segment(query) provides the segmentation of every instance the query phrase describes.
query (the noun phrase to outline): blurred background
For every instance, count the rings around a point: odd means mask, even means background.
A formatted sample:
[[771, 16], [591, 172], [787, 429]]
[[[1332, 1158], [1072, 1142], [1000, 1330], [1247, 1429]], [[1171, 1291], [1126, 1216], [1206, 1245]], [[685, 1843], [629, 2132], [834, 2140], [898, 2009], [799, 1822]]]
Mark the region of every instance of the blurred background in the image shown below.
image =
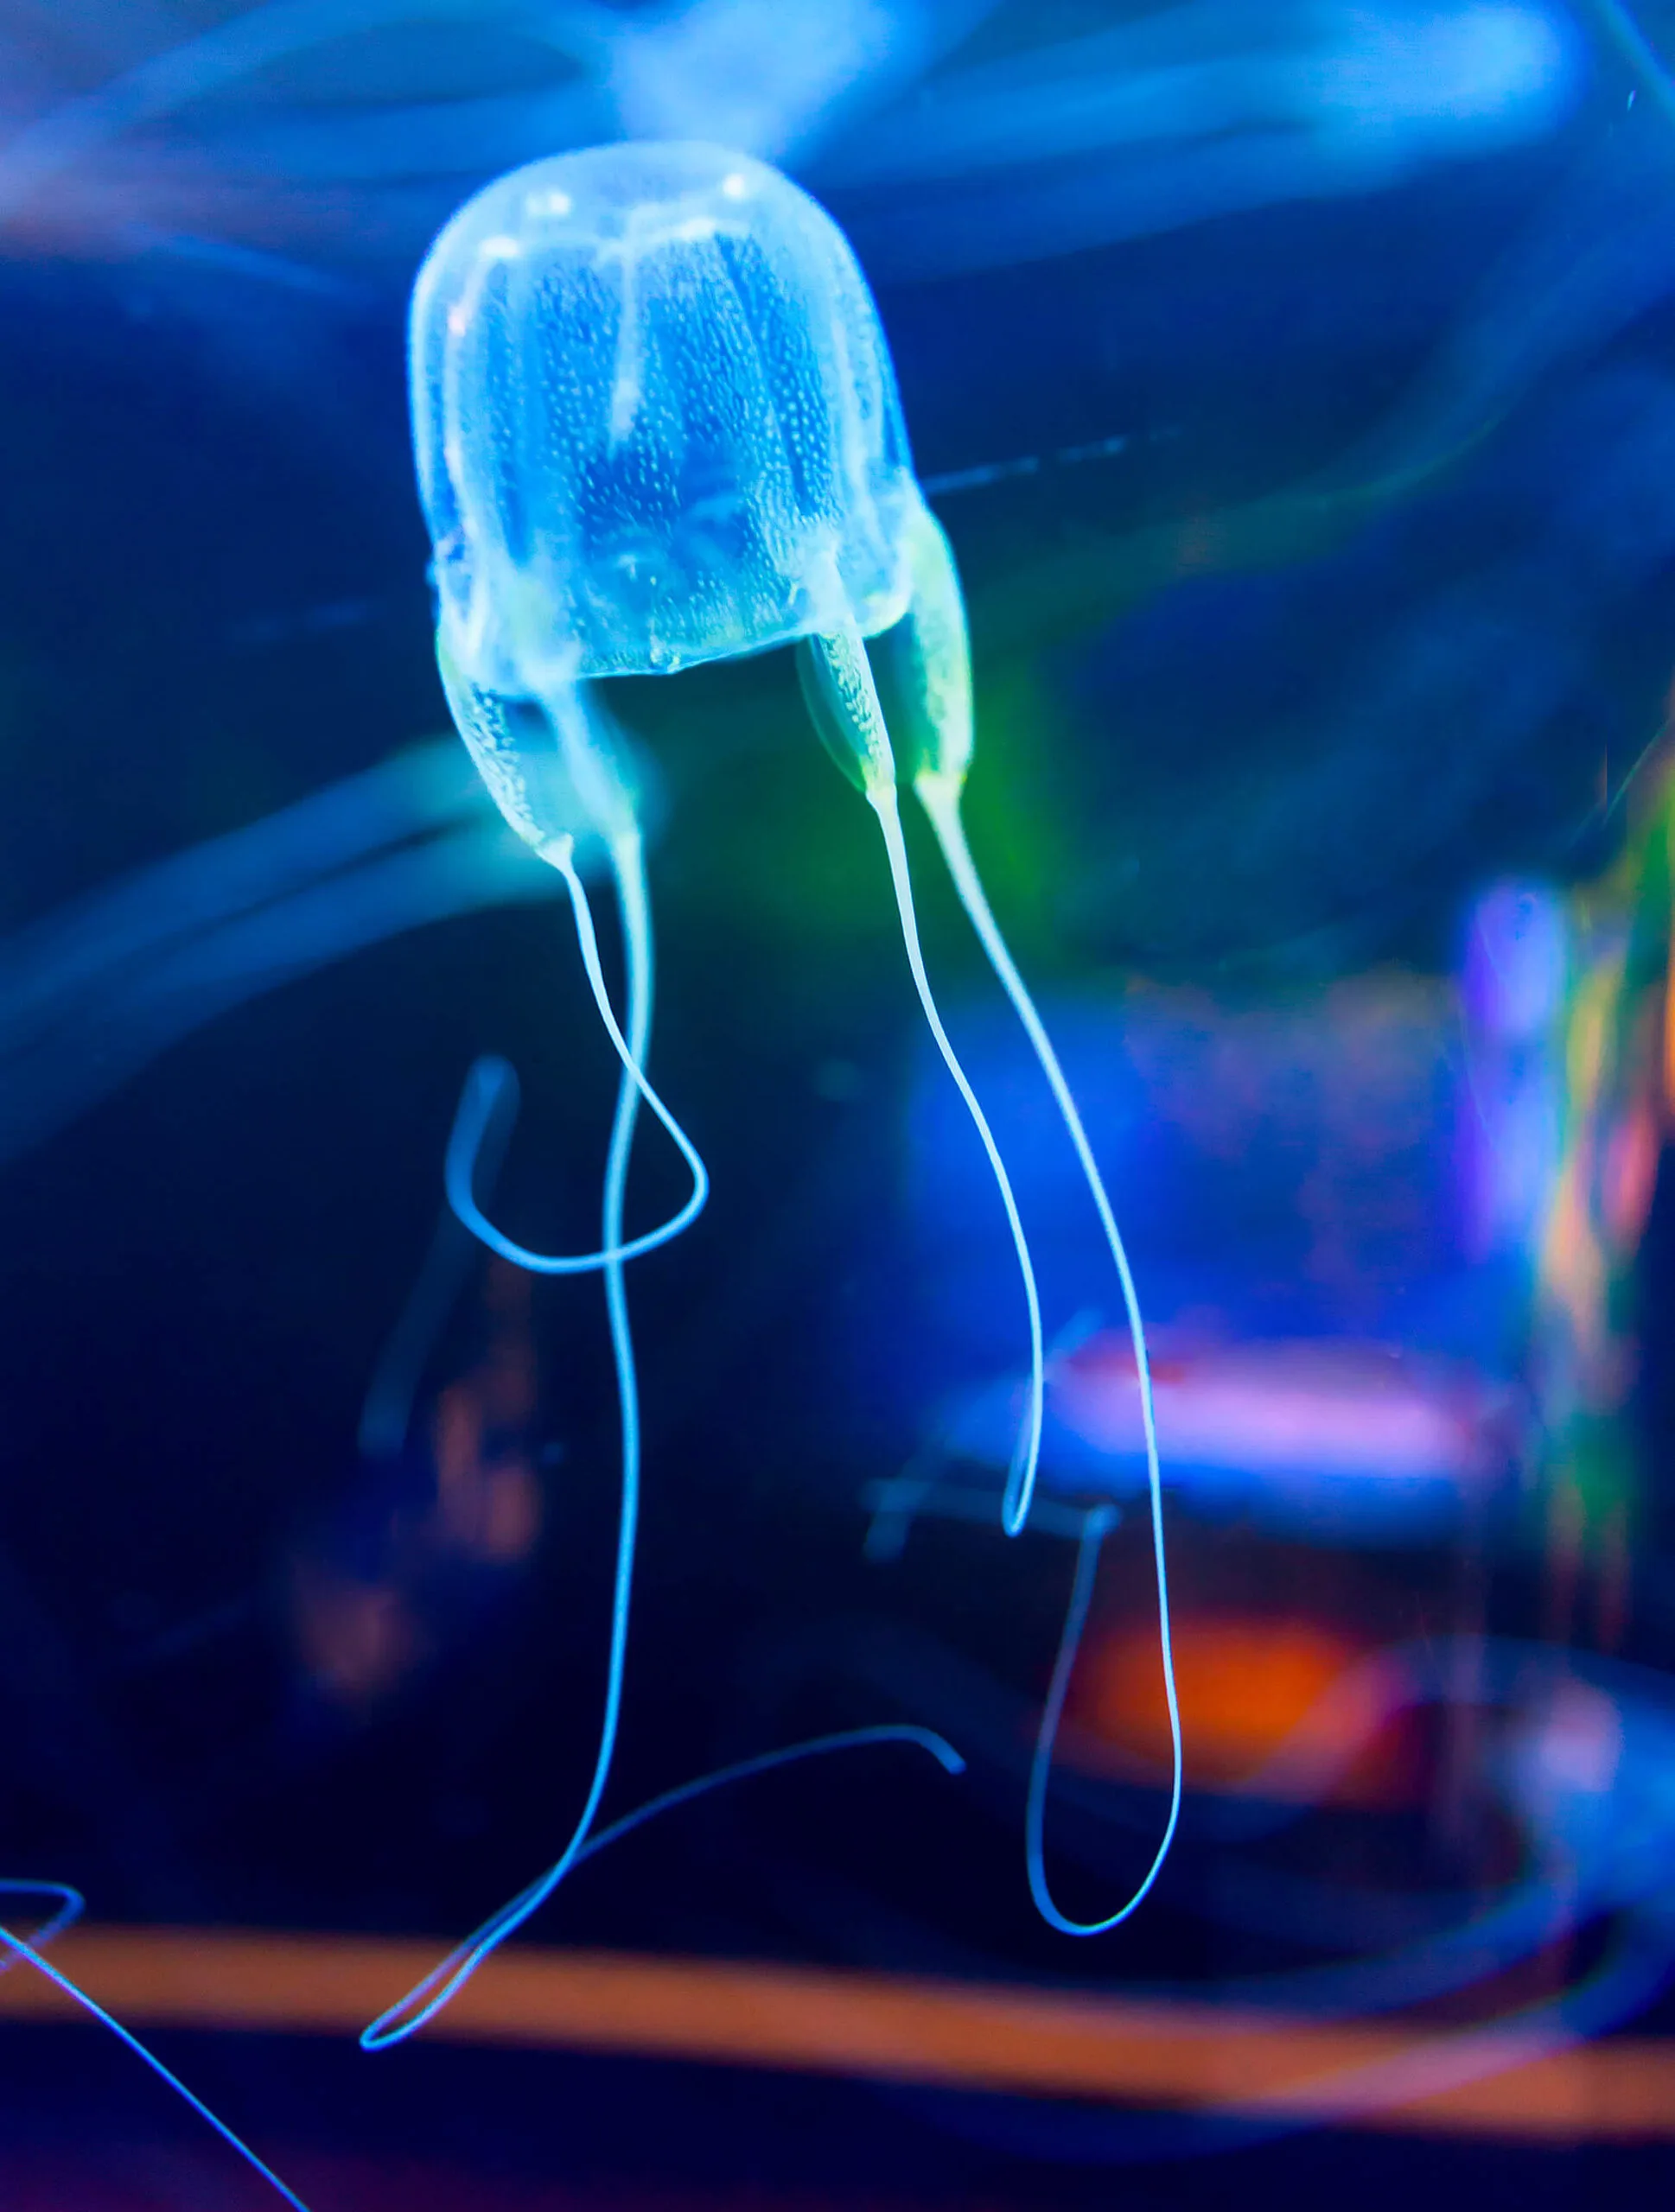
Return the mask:
[[[1226, 2202], [1236, 2191], [1566, 2207], [1675, 2178], [1675, 1255], [1671, 946], [1675, 917], [1675, 10], [1659, 0], [0, 0], [0, 1875], [75, 1882], [90, 1916], [56, 1951], [310, 2199], [337, 2208]], [[455, 2025], [374, 2058], [353, 2032], [553, 1856], [579, 1808], [599, 1719], [616, 1498], [616, 1410], [598, 1286], [520, 1277], [439, 1223], [442, 1147], [471, 1058], [505, 1052], [525, 1084], [498, 1216], [547, 1247], [592, 1228], [614, 1081], [552, 875], [504, 833], [446, 721], [407, 440], [403, 314], [430, 237], [478, 183], [539, 155], [627, 136], [721, 140], [781, 164], [845, 226], [879, 298], [920, 476], [966, 580], [978, 688], [971, 842], [1109, 1174], [1152, 1333], [1188, 1765], [1181, 1832], [1153, 1900], [1115, 1936], [1078, 1946], [1036, 1920], [1022, 1876], [1023, 1785], [1086, 1509], [1116, 1502], [1059, 1752], [1047, 1848], [1067, 1910], [1111, 1910], [1146, 1866], [1166, 1813], [1168, 1761], [1132, 1358], [1073, 1154], [917, 826], [926, 948], [950, 1024], [1016, 1171], [1052, 1339], [1043, 1525], [1008, 1543], [995, 1524], [1025, 1362], [1010, 1246], [975, 1140], [920, 1029], [873, 824], [820, 753], [784, 655], [610, 688], [646, 763], [661, 973], [653, 1073], [714, 1173], [702, 1221], [630, 1274], [646, 1401], [647, 1495], [622, 1745], [607, 1812], [818, 1730], [910, 1719], [944, 1730], [970, 1763], [958, 1781], [904, 1748], [811, 1764], [673, 1815], [581, 1872], [529, 1934], [529, 1980], [485, 1974]], [[65, 2019], [22, 1969], [0, 1979], [0, 2196], [24, 2207], [255, 2206], [262, 2188], [112, 2040]], [[679, 1203], [678, 1168], [646, 1142], [634, 1213]]]

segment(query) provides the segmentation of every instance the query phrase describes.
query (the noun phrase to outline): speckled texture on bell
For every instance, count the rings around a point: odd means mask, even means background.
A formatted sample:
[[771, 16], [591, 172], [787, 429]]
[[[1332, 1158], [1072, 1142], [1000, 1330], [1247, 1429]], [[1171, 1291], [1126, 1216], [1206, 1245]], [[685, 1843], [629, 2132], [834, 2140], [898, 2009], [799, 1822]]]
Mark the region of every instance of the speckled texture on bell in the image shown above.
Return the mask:
[[826, 213], [785, 177], [749, 158], [698, 144], [621, 143], [540, 162], [501, 178], [461, 209], [434, 244], [415, 289], [410, 332], [412, 399], [420, 486], [436, 552], [443, 644], [462, 675], [485, 691], [532, 696], [588, 677], [656, 672], [777, 645], [849, 620], [870, 635], [899, 619], [908, 603], [908, 528], [920, 512], [891, 365], [872, 300], [847, 243]]

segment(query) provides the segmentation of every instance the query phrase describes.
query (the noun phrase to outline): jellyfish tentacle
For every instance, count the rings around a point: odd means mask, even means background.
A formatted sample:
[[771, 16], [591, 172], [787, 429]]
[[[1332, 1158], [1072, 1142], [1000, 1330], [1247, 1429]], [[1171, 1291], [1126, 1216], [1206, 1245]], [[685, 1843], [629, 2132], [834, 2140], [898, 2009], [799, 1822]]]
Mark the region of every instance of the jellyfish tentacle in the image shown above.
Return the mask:
[[1118, 1276], [1136, 1364], [1141, 1408], [1158, 1610], [1160, 1655], [1171, 1738], [1172, 1777], [1170, 1808], [1163, 1836], [1150, 1870], [1129, 1904], [1112, 1917], [1086, 1926], [1068, 1924], [1043, 1902], [1045, 1878], [1036, 1901], [1051, 1923], [1067, 1933], [1103, 1933], [1127, 1916], [1148, 1893], [1170, 1848], [1178, 1825], [1183, 1786], [1183, 1753], [1174, 1658], [1160, 1465], [1151, 1376], [1142, 1313], [1130, 1266], [1103, 1179], [1057, 1054], [995, 921], [964, 834], [958, 783], [933, 771], [922, 771], [915, 779], [915, 792], [929, 817], [959, 894], [993, 969], [1014, 1007], [1048, 1084], [1075, 1151]]
[[928, 1027], [963, 1099], [986, 1154], [1006, 1213], [1027, 1302], [1029, 1337], [1030, 1370], [1024, 1421], [1009, 1471], [1003, 1498], [1003, 1527], [1009, 1536], [1019, 1533], [1027, 1521], [1038, 1473], [1044, 1414], [1045, 1361], [1040, 1300], [1030, 1252], [1010, 1181], [991, 1129], [942, 1024], [924, 964], [894, 782], [871, 789], [867, 795], [882, 829], [908, 963]]
[[[1066, 1932], [1094, 1933], [1118, 1923], [1149, 1890], [1172, 1843], [1178, 1821], [1182, 1786], [1182, 1748], [1174, 1666], [1159, 1459], [1152, 1386], [1143, 1315], [1132, 1271], [1104, 1181], [1059, 1058], [992, 912], [965, 833], [960, 802], [973, 744], [970, 664], [963, 601], [951, 550], [939, 524], [927, 512], [911, 537], [914, 599], [894, 645], [895, 664], [920, 762], [912, 779], [966, 914], [1029, 1042], [1072, 1142], [1118, 1277], [1137, 1368], [1145, 1452], [1159, 1617], [1161, 1658], [1171, 1735], [1173, 1773], [1170, 1812], [1162, 1843], [1144, 1884], [1125, 1911], [1095, 1926], [1067, 1928]], [[1046, 1903], [1043, 1875], [1036, 1902], [1055, 1927], [1065, 1923]], [[1037, 1885], [1038, 1866], [1032, 1860], [1032, 1888]]]
[[613, 1577], [606, 1692], [599, 1749], [589, 1798], [567, 1854], [571, 1866], [582, 1853], [608, 1780], [621, 1719], [641, 1494], [641, 1422], [636, 1363], [621, 1253], [626, 1187], [641, 1095], [635, 1071], [644, 1065], [649, 1046], [654, 991], [653, 939], [640, 843], [637, 833], [613, 838], [611, 847], [620, 923], [626, 951], [628, 1055], [619, 1079], [602, 1200], [602, 1235], [604, 1249], [613, 1254], [604, 1268], [604, 1288], [618, 1401], [620, 1469], [618, 1534]]
[[6, 1948], [6, 1963], [26, 1963], [117, 2037], [189, 2107], [296, 2212], [309, 2212], [303, 2201], [226, 2123], [124, 2024], [41, 1954], [44, 1944], [79, 1916], [84, 1905], [80, 1893], [64, 1884], [7, 1879], [0, 1882], [0, 1895], [37, 1894], [55, 1896], [61, 1900], [58, 1911], [29, 1941], [0, 1923], [0, 1941]]
[[[603, 1269], [608, 1325], [617, 1388], [620, 1431], [621, 1495], [617, 1554], [614, 1574], [611, 1636], [605, 1733], [613, 1745], [619, 1716], [640, 1497], [641, 1424], [636, 1362], [627, 1297], [622, 1239], [626, 1187], [641, 1095], [633, 1071], [644, 1065], [648, 1051], [654, 995], [653, 938], [640, 842], [635, 836], [613, 841], [614, 877], [627, 968], [628, 1058], [620, 1077], [608, 1153], [602, 1205], [602, 1236], [605, 1250], [613, 1254]], [[609, 1745], [602, 1749], [602, 1771], [609, 1766]]]
[[[642, 1096], [668, 1128], [694, 1169], [695, 1188], [687, 1209], [651, 1242], [664, 1242], [696, 1213], [706, 1189], [701, 1161], [667, 1115], [643, 1073], [650, 1038], [654, 988], [653, 943], [640, 840], [636, 830], [620, 828], [608, 838], [627, 961], [627, 1036], [618, 1026], [603, 980], [585, 890], [576, 870], [568, 832], [548, 839], [543, 851], [564, 875], [574, 905], [583, 961], [600, 1013], [621, 1061], [602, 1201], [602, 1249], [593, 1262], [603, 1270], [621, 1424], [620, 1505], [604, 1699], [599, 1742], [587, 1797], [564, 1849], [547, 1872], [500, 1910], [404, 1998], [362, 2032], [361, 2045], [371, 2051], [406, 2038], [434, 2018], [491, 1953], [545, 1903], [575, 1866], [612, 1838], [665, 1807], [661, 1799], [599, 1837], [591, 1832], [612, 1769], [620, 1727], [641, 1492], [641, 1431], [637, 1375], [624, 1272], [627, 1259], [652, 1246], [644, 1238], [623, 1243], [623, 1212], [634, 1131]], [[487, 1079], [493, 1089], [477, 1126], [486, 1128], [513, 1071], [501, 1062]], [[468, 1173], [477, 1147], [469, 1129], [457, 1161], [450, 1143], [449, 1171]], [[672, 1794], [669, 1802], [680, 1802], [707, 1783]], [[547, 1260], [539, 1271], [569, 1273]]]
[[965, 1760], [940, 1733], [915, 1723], [888, 1723], [838, 1732], [742, 1759], [668, 1789], [589, 1837], [457, 1946], [403, 1999], [363, 2031], [359, 2040], [363, 2050], [377, 2050], [406, 2039], [437, 2015], [497, 1947], [548, 1900], [568, 1873], [653, 1820], [723, 1788], [839, 1751], [902, 1744], [927, 1751], [951, 1777], [965, 1773]]
[[1173, 1652], [1160, 1463], [1152, 1381], [1143, 1314], [1130, 1265], [1103, 1179], [1057, 1053], [995, 921], [965, 836], [957, 785], [933, 772], [922, 772], [915, 780], [915, 791], [932, 824], [962, 903], [1035, 1052], [1073, 1144], [1118, 1277], [1135, 1361], [1141, 1408], [1158, 1605], [1162, 1665], [1171, 1735], [1174, 1777], [1170, 1819], [1162, 1851], [1166, 1853], [1177, 1823], [1182, 1785], [1182, 1750]]
[[[626, 1120], [629, 1136], [643, 1097], [679, 1150], [693, 1178], [687, 1204], [662, 1224], [627, 1243], [608, 1236], [600, 1251], [579, 1255], [543, 1255], [514, 1243], [487, 1220], [474, 1194], [477, 1158], [490, 1128], [500, 1123], [508, 1091], [515, 1111], [516, 1077], [507, 1062], [491, 1056], [477, 1061], [468, 1076], [447, 1150], [444, 1179], [449, 1204], [463, 1225], [499, 1255], [531, 1272], [553, 1275], [592, 1272], [655, 1249], [689, 1227], [708, 1198], [708, 1175], [701, 1156], [644, 1075], [644, 1053], [622, 1037], [604, 982], [589, 901], [575, 859], [578, 837], [597, 837], [605, 846], [615, 880], [630, 971], [639, 962], [648, 989], [651, 972], [650, 926], [633, 779], [603, 712], [585, 704], [574, 685], [552, 684], [530, 709], [545, 715], [551, 742], [533, 745], [514, 724], [512, 703], [464, 677], [439, 632], [438, 662], [451, 709], [474, 760], [508, 823], [566, 881], [587, 979], [634, 1101]], [[627, 1173], [627, 1135], [620, 1152], [615, 1131], [606, 1179], [621, 1197]], [[631, 980], [629, 1030], [635, 1026]]]
[[600, 969], [586, 895], [568, 851], [555, 842], [552, 856], [571, 890], [585, 963], [600, 1011], [622, 1061], [612, 1126], [602, 1205], [602, 1249], [595, 1260], [603, 1271], [621, 1424], [620, 1502], [603, 1708], [598, 1746], [586, 1799], [564, 1849], [546, 1873], [483, 1924], [477, 1934], [362, 2034], [362, 2046], [372, 2050], [411, 2034], [440, 2010], [487, 1956], [544, 1904], [583, 1853], [612, 1769], [620, 1726], [640, 1511], [641, 1439], [637, 1376], [624, 1276], [625, 1262], [639, 1246], [622, 1243], [622, 1216], [634, 1134], [642, 1094], [672, 1128], [642, 1072], [651, 1030], [654, 972], [652, 931], [640, 839], [630, 832], [609, 841], [627, 959], [627, 1037], [618, 1027]]
[[1119, 1517], [1113, 1507], [1093, 1507], [1085, 1517], [1058, 1652], [1037, 1732], [1027, 1791], [1025, 1821], [1026, 1870], [1032, 1898], [1041, 1916], [1058, 1932], [1073, 1936], [1092, 1936], [1109, 1932], [1131, 1917], [1155, 1885], [1171, 1847], [1179, 1819], [1181, 1789], [1179, 1724], [1175, 1705], [1173, 1675], [1169, 1675], [1170, 1715], [1175, 1745], [1174, 1778], [1170, 1811], [1164, 1835], [1143, 1879], [1125, 1903], [1113, 1913], [1093, 1921], [1076, 1921], [1063, 1913], [1053, 1897], [1045, 1869], [1043, 1834], [1047, 1795], [1062, 1712], [1091, 1604], [1101, 1547]]
[[[503, 1094], [517, 1079], [508, 1063], [491, 1055], [474, 1062], [463, 1090], [445, 1159], [444, 1182], [449, 1204], [462, 1224], [497, 1255], [532, 1273], [565, 1275], [598, 1271], [656, 1249], [681, 1234], [700, 1213], [709, 1196], [709, 1174], [698, 1151], [645, 1075], [641, 1062], [618, 1024], [605, 986], [586, 888], [576, 867], [568, 832], [550, 841], [544, 855], [562, 874], [570, 894], [583, 964], [600, 1015], [634, 1095], [648, 1105], [672, 1139], [692, 1176], [692, 1189], [684, 1205], [664, 1223], [626, 1242], [608, 1240], [599, 1250], [578, 1255], [545, 1255], [517, 1243], [487, 1221], [474, 1195], [474, 1173], [484, 1135], [500, 1111]], [[644, 882], [639, 835], [631, 832], [610, 840], [608, 849], [618, 881]], [[639, 956], [630, 941], [629, 968]], [[646, 919], [642, 890], [639, 915]], [[626, 1153], [619, 1172], [626, 1175]], [[631, 990], [630, 1029], [634, 1027]]]
[[1003, 1524], [1008, 1535], [1018, 1534], [1028, 1515], [1038, 1470], [1043, 1421], [1045, 1357], [1039, 1295], [1030, 1251], [1009, 1177], [996, 1139], [941, 1020], [923, 960], [906, 848], [901, 824], [894, 759], [863, 639], [851, 622], [803, 640], [799, 652], [804, 690], [827, 748], [862, 791], [881, 826], [909, 969], [927, 1026], [981, 1141], [1007, 1217], [1028, 1308], [1031, 1362], [1027, 1407], [1003, 1494]]
[[[70, 1885], [56, 1881], [11, 1877], [0, 1878], [0, 1897], [29, 1897], [57, 1898], [57, 1908], [35, 1930], [28, 1943], [37, 1953], [83, 1916], [86, 1903], [81, 1892]], [[7, 1971], [18, 1961], [21, 1955], [15, 1949], [0, 1962], [0, 1974]]]

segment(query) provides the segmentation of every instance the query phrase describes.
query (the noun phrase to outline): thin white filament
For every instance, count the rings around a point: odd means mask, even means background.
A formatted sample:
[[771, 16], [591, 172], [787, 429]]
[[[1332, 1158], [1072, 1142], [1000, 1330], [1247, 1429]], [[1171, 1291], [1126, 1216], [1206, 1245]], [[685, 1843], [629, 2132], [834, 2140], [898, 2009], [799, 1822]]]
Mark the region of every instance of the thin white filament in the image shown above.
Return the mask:
[[1007, 1216], [1027, 1301], [1030, 1341], [1031, 1368], [1025, 1424], [1009, 1470], [1003, 1505], [1003, 1521], [1006, 1534], [1016, 1536], [1024, 1525], [1034, 1493], [1041, 1450], [1044, 1395], [1044, 1351], [1039, 1296], [1031, 1257], [1012, 1186], [995, 1138], [942, 1023], [924, 965], [895, 784], [883, 779], [874, 768], [867, 774], [866, 796], [881, 824], [909, 967], [927, 1026], [964, 1102], [984, 1147]]
[[[500, 1088], [513, 1078], [503, 1063], [479, 1063], [474, 1078], [484, 1069], [476, 1094], [462, 1100], [444, 1167], [448, 1200], [463, 1225], [496, 1254], [527, 1271], [551, 1276], [589, 1273], [647, 1253], [680, 1235], [700, 1212], [709, 1196], [709, 1177], [700, 1154], [652, 1086], [618, 1024], [604, 982], [587, 893], [574, 863], [572, 838], [565, 835], [544, 848], [543, 855], [562, 874], [569, 889], [584, 969], [602, 1022], [634, 1090], [652, 1109], [680, 1152], [692, 1176], [692, 1192], [684, 1206], [666, 1221], [639, 1236], [581, 1255], [542, 1255], [515, 1243], [487, 1221], [473, 1195], [474, 1172], [481, 1141], [494, 1114]], [[627, 884], [638, 885], [638, 925], [650, 936], [645, 903], [640, 841], [636, 831], [625, 831], [608, 841], [627, 929]]]
[[586, 895], [566, 851], [553, 855], [571, 889], [587, 971], [602, 1017], [622, 1059], [602, 1203], [602, 1268], [619, 1399], [621, 1429], [621, 1497], [604, 1704], [598, 1748], [586, 1802], [562, 1853], [547, 1872], [486, 1922], [475, 1936], [362, 2032], [360, 2044], [369, 2051], [406, 2039], [436, 2015], [493, 1952], [543, 1906], [583, 1854], [609, 1779], [619, 1730], [628, 1637], [640, 1494], [640, 1425], [636, 1371], [623, 1273], [622, 1216], [634, 1128], [642, 1095], [660, 1112], [642, 1071], [649, 1040], [653, 985], [653, 942], [640, 839], [631, 832], [609, 841], [626, 955], [628, 1033], [625, 1040], [612, 1009], [601, 969]]
[[[1173, 1657], [1160, 1472], [1151, 1378], [1139, 1301], [1128, 1259], [1103, 1180], [1058, 1057], [994, 918], [964, 834], [957, 781], [927, 772], [915, 779], [915, 790], [935, 832], [960, 900], [1031, 1045], [1072, 1141], [1119, 1278], [1137, 1369], [1143, 1429], [1160, 1626], [1160, 1645], [1172, 1745], [1173, 1775], [1169, 1815], [1156, 1857], [1137, 1891], [1119, 1911], [1094, 1923], [1073, 1923], [1060, 1912], [1048, 1893], [1038, 1850], [1030, 1852], [1031, 1891], [1044, 1917], [1064, 1933], [1092, 1935], [1108, 1931], [1135, 1911], [1154, 1885], [1173, 1842], [1181, 1811], [1183, 1777], [1181, 1734]], [[1047, 1776], [1042, 1766], [1040, 1794], [1032, 1791], [1031, 1817], [1038, 1840]], [[1055, 1684], [1060, 1703], [1067, 1685]]]

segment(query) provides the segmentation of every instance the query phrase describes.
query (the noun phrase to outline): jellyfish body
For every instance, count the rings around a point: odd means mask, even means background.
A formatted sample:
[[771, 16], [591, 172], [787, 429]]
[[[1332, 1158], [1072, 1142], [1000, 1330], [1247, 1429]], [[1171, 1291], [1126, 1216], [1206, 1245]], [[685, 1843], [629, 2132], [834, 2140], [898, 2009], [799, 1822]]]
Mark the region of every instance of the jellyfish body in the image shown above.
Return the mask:
[[[1041, 1428], [1042, 1325], [1028, 1244], [1001, 1154], [938, 1013], [921, 956], [897, 798], [898, 760], [923, 804], [985, 953], [1023, 1023], [1077, 1152], [1122, 1282], [1143, 1385], [1166, 1687], [1175, 1743], [1175, 1788], [1163, 1843], [1134, 1898], [1103, 1922], [1072, 1923], [1053, 1907], [1031, 1853], [1031, 1886], [1049, 1921], [1069, 1933], [1097, 1932], [1126, 1917], [1152, 1885], [1173, 1837], [1181, 1786], [1150, 1381], [1137, 1301], [1099, 1170], [1059, 1065], [988, 906], [959, 823], [959, 795], [971, 753], [971, 688], [963, 601], [951, 550], [916, 486], [890, 358], [865, 280], [837, 225], [785, 177], [747, 156], [699, 144], [637, 143], [558, 156], [504, 176], [462, 208], [433, 245], [416, 286], [409, 337], [413, 423], [420, 492], [435, 550], [439, 662], [455, 721], [502, 812], [527, 842], [566, 874], [593, 994], [622, 1066], [599, 1253], [555, 1259], [521, 1251], [483, 1218], [472, 1195], [473, 1117], [464, 1107], [449, 1149], [449, 1188], [462, 1218], [497, 1250], [547, 1272], [604, 1271], [622, 1406], [623, 1497], [606, 1719], [592, 1790], [569, 1848], [552, 1870], [368, 2035], [385, 2041], [428, 2018], [476, 1961], [543, 1900], [583, 1852], [608, 1774], [618, 1708], [638, 1498], [638, 1425], [622, 1263], [683, 1227], [703, 1202], [702, 1166], [643, 1075], [650, 1020], [650, 926], [628, 760], [586, 696], [592, 678], [674, 672], [698, 663], [793, 645], [810, 714], [828, 750], [880, 822], [912, 977], [927, 1022], [985, 1151], [1015, 1242], [1031, 1343], [1031, 1385], [1003, 1504], [1009, 1534], [1025, 1523]], [[695, 1180], [689, 1205], [660, 1230], [624, 1243], [621, 1205], [635, 1109], [643, 1096], [684, 1150]], [[616, 1021], [570, 855], [583, 828], [600, 836], [613, 859], [627, 956], [627, 1018]], [[867, 652], [869, 638], [892, 658], [901, 722], [892, 747]]]
[[633, 834], [633, 784], [580, 688], [592, 677], [673, 672], [703, 661], [798, 645], [806, 696], [822, 739], [883, 823], [910, 959], [929, 1021], [984, 1144], [1011, 1223], [1028, 1305], [1035, 1380], [1008, 1514], [1021, 1524], [1040, 1451], [1041, 1329], [1029, 1251], [999, 1153], [940, 1025], [924, 974], [895, 807], [895, 766], [863, 639], [908, 624], [900, 659], [914, 728], [914, 770], [957, 788], [971, 753], [971, 702], [963, 610], [950, 550], [914, 481], [893, 372], [870, 296], [843, 235], [811, 200], [765, 165], [704, 145], [637, 145], [600, 149], [517, 170], [469, 201], [436, 241], [415, 287], [410, 365], [420, 490], [436, 550], [439, 654], [455, 718], [507, 818], [538, 851], [557, 860], [576, 836], [575, 798], [612, 842]]
[[411, 368], [421, 491], [435, 541], [443, 627], [460, 673], [488, 690], [515, 694], [537, 682], [666, 671], [855, 625], [868, 634], [900, 620], [911, 598], [908, 527], [920, 511], [896, 394], [869, 297], [840, 232], [786, 180], [758, 163], [698, 146], [637, 144], [563, 157], [514, 173], [468, 203], [432, 248], [413, 300]]

